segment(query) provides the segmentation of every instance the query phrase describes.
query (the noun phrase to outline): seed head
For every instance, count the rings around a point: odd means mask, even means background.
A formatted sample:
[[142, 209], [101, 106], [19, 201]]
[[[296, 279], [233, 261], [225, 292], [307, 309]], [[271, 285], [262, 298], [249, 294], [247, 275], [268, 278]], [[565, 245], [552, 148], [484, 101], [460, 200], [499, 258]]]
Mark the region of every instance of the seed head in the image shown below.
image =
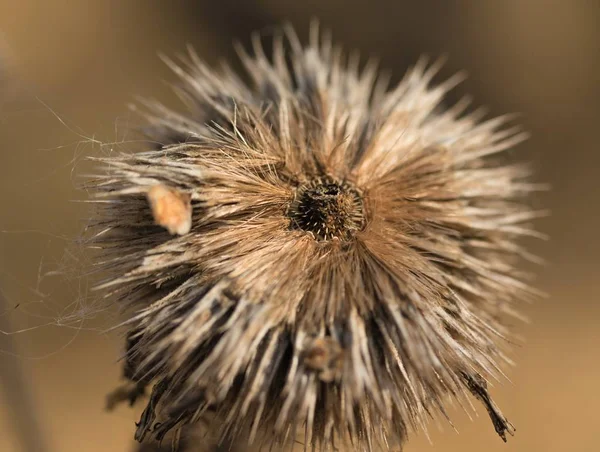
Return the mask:
[[462, 399], [470, 392], [485, 404], [500, 436], [513, 430], [489, 396], [486, 381], [501, 375], [507, 316], [514, 315], [513, 304], [533, 295], [513, 265], [517, 257], [529, 257], [515, 242], [522, 235], [534, 234], [526, 223], [535, 216], [521, 201], [536, 185], [526, 183], [527, 169], [502, 163], [497, 156], [526, 138], [517, 130], [504, 127], [506, 117], [480, 122], [478, 114], [465, 114], [465, 101], [444, 111], [439, 104], [457, 79], [429, 87], [439, 66], [420, 61], [395, 88], [389, 89], [372, 64], [359, 71], [359, 65], [314, 30], [309, 47], [303, 47], [291, 30], [275, 38], [272, 59], [266, 57], [258, 40], [254, 41], [254, 56], [241, 52], [252, 83], [245, 83], [229, 69], [213, 72], [192, 53], [188, 61], [170, 65], [183, 81], [177, 89], [189, 111], [179, 114], [157, 104], [150, 104], [148, 133], [159, 145], [144, 152], [106, 157], [102, 171], [89, 185], [100, 201], [91, 227], [93, 246], [102, 250], [97, 269], [108, 272], [107, 280], [98, 286], [131, 312], [124, 324], [128, 332], [125, 372], [133, 388], [118, 397], [135, 401], [147, 385], [153, 388], [136, 433], [138, 441], [197, 423], [219, 438], [278, 449], [298, 439], [308, 448], [331, 450], [336, 443], [354, 450], [386, 450], [401, 446], [410, 430], [421, 428], [432, 413], [443, 412], [446, 396]]
[[361, 230], [364, 225], [363, 202], [359, 193], [348, 182], [339, 182], [330, 177], [326, 177], [314, 179], [305, 185], [298, 187], [287, 213], [291, 221], [291, 226], [312, 233], [317, 240], [325, 241], [336, 238], [340, 240], [349, 240], [356, 232]]

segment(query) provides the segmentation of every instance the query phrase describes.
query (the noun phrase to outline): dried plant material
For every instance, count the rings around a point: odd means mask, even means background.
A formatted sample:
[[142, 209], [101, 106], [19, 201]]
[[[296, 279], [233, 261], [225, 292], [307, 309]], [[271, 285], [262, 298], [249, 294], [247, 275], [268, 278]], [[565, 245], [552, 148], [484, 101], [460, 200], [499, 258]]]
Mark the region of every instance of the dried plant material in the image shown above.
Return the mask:
[[[528, 223], [539, 214], [528, 209], [525, 197], [538, 187], [528, 182], [528, 169], [504, 162], [498, 155], [526, 138], [518, 129], [505, 127], [506, 117], [482, 121], [478, 114], [465, 114], [465, 101], [444, 111], [439, 104], [458, 79], [429, 86], [439, 66], [420, 61], [395, 88], [388, 88], [372, 64], [359, 71], [359, 65], [313, 29], [310, 46], [302, 47], [292, 30], [276, 38], [270, 61], [256, 39], [253, 56], [241, 54], [253, 83], [249, 86], [229, 69], [216, 73], [191, 53], [190, 61], [171, 67], [183, 80], [178, 90], [191, 111], [179, 115], [160, 105], [149, 104], [150, 136], [162, 146], [141, 153], [107, 157], [98, 177], [89, 186], [101, 199], [92, 226], [92, 244], [106, 255], [96, 266], [110, 275], [99, 287], [132, 312], [123, 325], [129, 332], [125, 374], [135, 383], [154, 387], [135, 434], [138, 441], [151, 436], [161, 439], [168, 430], [198, 428], [226, 443], [237, 439], [246, 446], [278, 451], [300, 440], [306, 449], [368, 451], [400, 448], [411, 430], [422, 428], [433, 413], [445, 414], [443, 402], [449, 395], [463, 400], [474, 394], [487, 406], [500, 436], [512, 428], [490, 399], [484, 381], [502, 376], [509, 319], [519, 302], [536, 297], [515, 265], [519, 258], [531, 256], [516, 243], [521, 236], [536, 235]], [[165, 185], [193, 195], [195, 212], [193, 228], [185, 235], [169, 237], [149, 230], [148, 209], [139, 197], [151, 184], [160, 187], [152, 196], [156, 221], [176, 232], [190, 230], [181, 214], [185, 203]], [[175, 212], [157, 208], [162, 201]]]
[[343, 351], [339, 343], [334, 338], [330, 338], [320, 337], [322, 338], [308, 339], [303, 356], [303, 364], [308, 368], [317, 371], [320, 379], [325, 382], [330, 382], [339, 378], [343, 369]]
[[145, 395], [145, 386], [138, 383], [129, 382], [119, 387], [107, 395], [106, 400], [106, 410], [111, 411], [118, 405], [123, 402], [127, 401], [130, 406], [133, 406], [137, 400]]
[[468, 388], [475, 397], [483, 403], [487, 410], [496, 431], [505, 443], [507, 440], [506, 435], [507, 431], [511, 436], [514, 435], [515, 429], [513, 425], [507, 420], [490, 396], [487, 389], [487, 382], [479, 375], [470, 375], [464, 374], [463, 376], [467, 382]]
[[191, 230], [191, 199], [189, 195], [163, 185], [154, 185], [148, 192], [147, 197], [151, 207], [153, 216], [156, 224], [165, 228], [172, 234], [185, 235]]

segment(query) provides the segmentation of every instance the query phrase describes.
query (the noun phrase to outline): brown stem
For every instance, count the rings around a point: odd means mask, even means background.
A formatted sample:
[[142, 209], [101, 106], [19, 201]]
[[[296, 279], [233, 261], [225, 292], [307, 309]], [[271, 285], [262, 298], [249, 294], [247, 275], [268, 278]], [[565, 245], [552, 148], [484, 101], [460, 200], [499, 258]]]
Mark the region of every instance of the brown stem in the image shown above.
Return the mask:
[[[29, 385], [29, 380], [18, 355], [17, 348], [13, 336], [9, 334], [10, 324], [7, 314], [0, 314], [0, 386], [3, 390], [7, 408], [5, 415], [8, 416], [8, 421], [12, 423], [16, 438], [23, 452], [46, 452], [48, 449], [35, 406], [34, 400]], [[6, 313], [7, 303], [2, 291], [0, 289], [0, 313]]]

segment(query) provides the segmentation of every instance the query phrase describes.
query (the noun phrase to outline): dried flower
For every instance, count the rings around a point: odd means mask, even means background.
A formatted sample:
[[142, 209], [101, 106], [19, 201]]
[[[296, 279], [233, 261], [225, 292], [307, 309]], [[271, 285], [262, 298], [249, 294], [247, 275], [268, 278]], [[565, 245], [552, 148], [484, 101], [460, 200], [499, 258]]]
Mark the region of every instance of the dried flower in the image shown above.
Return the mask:
[[[465, 114], [466, 101], [444, 111], [438, 105], [459, 78], [429, 88], [439, 66], [420, 61], [393, 90], [369, 63], [363, 70], [314, 29], [309, 47], [303, 47], [290, 29], [274, 40], [272, 61], [266, 57], [257, 38], [254, 42], [254, 56], [243, 53], [242, 60], [253, 82], [249, 86], [227, 68], [217, 74], [193, 55], [181, 66], [170, 63], [183, 82], [178, 90], [190, 111], [183, 115], [151, 103], [149, 134], [161, 144], [154, 150], [104, 158], [104, 171], [89, 185], [99, 199], [92, 242], [103, 253], [97, 268], [110, 274], [100, 287], [134, 313], [124, 324], [128, 330], [126, 373], [132, 389], [116, 395], [134, 402], [148, 384], [154, 387], [135, 436], [140, 441], [150, 434], [161, 440], [166, 432], [199, 422], [223, 440], [235, 438], [260, 446], [288, 445], [300, 434], [305, 446], [328, 450], [336, 444], [352, 444], [351, 450], [387, 449], [403, 445], [409, 430], [425, 426], [426, 420], [435, 410], [444, 414], [443, 401], [447, 395], [463, 399], [470, 391], [485, 404], [501, 437], [513, 429], [490, 399], [485, 380], [498, 377], [507, 359], [502, 350], [506, 336], [505, 317], [515, 315], [512, 305], [533, 295], [514, 266], [515, 258], [530, 256], [514, 242], [521, 236], [535, 234], [526, 223], [536, 215], [521, 202], [536, 186], [527, 182], [528, 169], [500, 162], [496, 156], [526, 138], [518, 129], [504, 127], [507, 117], [480, 122], [478, 114]], [[191, 222], [185, 219], [191, 206]]]

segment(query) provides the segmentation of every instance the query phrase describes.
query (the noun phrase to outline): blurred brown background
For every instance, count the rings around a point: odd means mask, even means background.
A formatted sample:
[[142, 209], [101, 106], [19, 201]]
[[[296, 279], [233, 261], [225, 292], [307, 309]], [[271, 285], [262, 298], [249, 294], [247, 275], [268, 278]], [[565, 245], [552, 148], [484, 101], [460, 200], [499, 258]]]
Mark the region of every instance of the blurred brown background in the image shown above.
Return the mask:
[[[382, 67], [392, 69], [396, 81], [421, 53], [450, 56], [443, 77], [465, 68], [471, 76], [450, 97], [474, 94], [475, 104], [488, 106], [491, 114], [522, 112], [521, 120], [533, 137], [516, 151], [516, 158], [534, 162], [539, 180], [551, 183], [553, 190], [534, 199], [534, 204], [551, 209], [552, 215], [537, 224], [552, 240], [530, 244], [549, 264], [537, 270], [537, 283], [550, 297], [523, 309], [532, 322], [516, 326], [525, 341], [513, 351], [517, 366], [508, 373], [512, 381], [497, 385], [492, 391], [518, 431], [505, 445], [498, 439], [482, 406], [476, 405], [479, 416], [472, 421], [459, 409], [449, 410], [459, 435], [444, 421], [431, 423], [431, 445], [422, 433], [414, 436], [406, 451], [600, 451], [600, 306], [598, 302], [600, 241], [598, 128], [600, 123], [600, 5], [597, 0], [428, 1], [374, 0], [358, 2], [339, 0], [188, 1], [106, 0], [0, 0], [0, 286], [7, 300], [0, 310], [0, 364], [4, 381], [0, 393], [0, 451], [128, 451], [139, 409], [122, 408], [110, 415], [103, 411], [104, 395], [116, 385], [119, 373], [120, 337], [98, 333], [112, 322], [110, 313], [99, 313], [86, 297], [87, 289], [76, 273], [83, 259], [76, 248], [66, 246], [80, 231], [86, 216], [85, 193], [76, 190], [77, 174], [85, 171], [83, 156], [127, 148], [128, 128], [140, 123], [125, 107], [137, 95], [159, 98], [176, 105], [165, 81], [175, 79], [156, 56], [158, 51], [171, 56], [192, 44], [200, 55], [214, 65], [221, 57], [233, 61], [232, 41], [248, 43], [250, 32], [290, 20], [305, 39], [310, 18], [317, 17], [345, 47], [380, 57]], [[19, 385], [30, 391], [30, 401], [13, 402]], [[41, 432], [36, 434], [35, 417]]]

